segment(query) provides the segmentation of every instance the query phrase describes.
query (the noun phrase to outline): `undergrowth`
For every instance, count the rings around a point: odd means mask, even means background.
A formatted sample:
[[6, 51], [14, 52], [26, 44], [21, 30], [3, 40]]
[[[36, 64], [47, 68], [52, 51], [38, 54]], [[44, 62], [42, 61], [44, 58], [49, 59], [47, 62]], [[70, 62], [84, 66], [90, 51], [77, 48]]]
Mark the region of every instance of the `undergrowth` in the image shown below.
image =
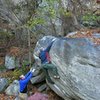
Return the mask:
[[[19, 80], [19, 76], [23, 74], [24, 76], [30, 69], [30, 67], [25, 64], [27, 63], [23, 63], [21, 67], [17, 67], [13, 70], [14, 71], [10, 70], [6, 72], [1, 73], [3, 74], [3, 77], [7, 78], [9, 82], [9, 84], [13, 82], [15, 80]], [[6, 69], [5, 66], [1, 66], [0, 69], [0, 71], [4, 71], [2, 70]]]

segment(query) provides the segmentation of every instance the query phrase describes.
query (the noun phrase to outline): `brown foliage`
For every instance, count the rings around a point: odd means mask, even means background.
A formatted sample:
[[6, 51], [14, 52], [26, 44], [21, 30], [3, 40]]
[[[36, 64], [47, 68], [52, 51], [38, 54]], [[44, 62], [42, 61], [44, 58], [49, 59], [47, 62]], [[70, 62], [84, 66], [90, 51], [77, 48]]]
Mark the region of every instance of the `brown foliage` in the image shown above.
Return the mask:
[[11, 47], [9, 53], [11, 56], [18, 56], [20, 52], [20, 49], [17, 47]]
[[96, 33], [99, 34], [100, 34], [100, 29], [91, 30], [87, 29], [88, 30], [83, 30], [77, 31], [77, 33], [73, 35], [69, 35], [65, 37], [72, 38], [90, 38], [88, 39], [92, 40], [92, 42], [96, 45], [100, 45], [100, 38], [97, 38], [92, 35]]
[[1, 95], [0, 93], [0, 100], [14, 100], [16, 98], [13, 96], [7, 96], [7, 95], [2, 93]]
[[4, 59], [0, 57], [0, 64], [1, 66], [4, 62]]
[[51, 90], [49, 90], [48, 93], [48, 100], [64, 100], [56, 94]]
[[19, 57], [24, 55], [29, 52], [27, 51], [29, 50], [21, 48], [17, 47], [13, 47], [15, 46], [11, 47], [9, 51], [8, 50], [8, 54], [12, 56]]

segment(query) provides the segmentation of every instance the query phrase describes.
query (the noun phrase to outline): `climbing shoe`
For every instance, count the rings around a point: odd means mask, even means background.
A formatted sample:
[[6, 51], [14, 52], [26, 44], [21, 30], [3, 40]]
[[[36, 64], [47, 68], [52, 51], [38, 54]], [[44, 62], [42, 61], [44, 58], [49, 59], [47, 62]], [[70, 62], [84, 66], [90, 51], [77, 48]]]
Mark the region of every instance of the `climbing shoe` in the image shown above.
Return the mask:
[[58, 76], [54, 75], [55, 80], [56, 79], [60, 79], [60, 76]]

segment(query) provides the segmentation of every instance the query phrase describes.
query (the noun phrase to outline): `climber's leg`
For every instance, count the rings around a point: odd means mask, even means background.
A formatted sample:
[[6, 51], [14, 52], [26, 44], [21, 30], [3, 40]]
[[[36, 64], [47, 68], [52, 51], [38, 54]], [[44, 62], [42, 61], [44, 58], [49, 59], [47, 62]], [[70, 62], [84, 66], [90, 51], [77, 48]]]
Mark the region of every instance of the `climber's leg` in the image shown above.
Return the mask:
[[44, 69], [51, 70], [54, 75], [54, 78], [60, 78], [58, 72], [57, 68], [56, 67], [56, 66], [51, 63], [46, 63], [48, 64], [44, 64], [44, 66], [42, 66]]
[[53, 84], [55, 83], [51, 80], [51, 78], [50, 77], [47, 69], [43, 68], [43, 70], [45, 74], [46, 78], [48, 81], [49, 82]]

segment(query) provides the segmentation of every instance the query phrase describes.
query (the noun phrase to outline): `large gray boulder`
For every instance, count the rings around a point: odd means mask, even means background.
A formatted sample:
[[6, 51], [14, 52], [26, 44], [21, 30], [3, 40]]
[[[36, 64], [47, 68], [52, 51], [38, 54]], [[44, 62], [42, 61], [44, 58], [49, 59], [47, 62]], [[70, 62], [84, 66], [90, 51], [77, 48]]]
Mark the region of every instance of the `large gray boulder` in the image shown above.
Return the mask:
[[5, 78], [0, 78], [0, 92], [4, 91], [5, 89], [8, 85], [8, 80]]
[[[50, 71], [49, 73], [51, 77], [51, 78], [55, 83], [54, 85], [49, 83], [47, 80], [48, 85], [51, 87], [52, 91], [53, 90], [59, 95], [66, 100], [73, 100], [71, 99], [80, 100], [99, 100], [100, 98], [100, 45], [96, 46], [95, 45], [92, 41], [87, 38], [56, 38], [56, 39], [51, 48], [50, 52], [51, 62], [57, 66], [58, 72], [60, 76], [60, 79], [54, 79]], [[37, 42], [36, 47], [34, 51], [34, 56], [37, 50], [38, 49], [42, 47], [47, 47], [47, 46], [51, 41], [55, 37], [47, 36]]]

